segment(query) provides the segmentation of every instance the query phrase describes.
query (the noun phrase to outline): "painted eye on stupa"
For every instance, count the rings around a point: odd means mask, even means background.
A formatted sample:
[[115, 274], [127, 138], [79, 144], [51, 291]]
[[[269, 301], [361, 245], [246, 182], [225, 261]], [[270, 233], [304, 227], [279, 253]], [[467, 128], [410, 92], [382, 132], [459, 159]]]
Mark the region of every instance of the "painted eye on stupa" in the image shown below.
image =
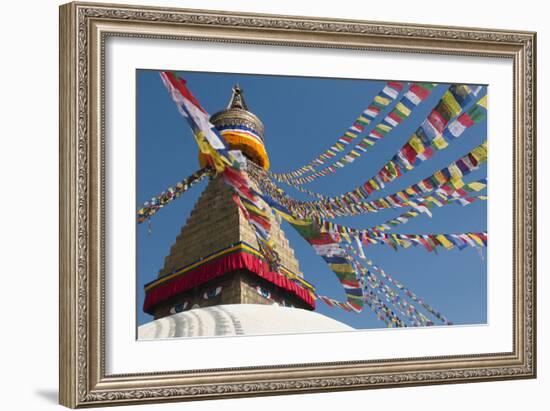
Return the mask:
[[188, 304], [188, 302], [185, 302], [181, 304], [177, 304], [170, 308], [170, 312], [171, 314], [175, 314], [183, 311], [187, 308]]
[[218, 287], [211, 289], [207, 291], [203, 294], [203, 298], [206, 299], [211, 299], [221, 294], [222, 288], [223, 287], [219, 286]]
[[256, 289], [258, 293], [259, 294], [265, 298], [269, 299], [271, 296], [271, 295], [270, 291], [262, 287], [258, 286], [257, 285]]

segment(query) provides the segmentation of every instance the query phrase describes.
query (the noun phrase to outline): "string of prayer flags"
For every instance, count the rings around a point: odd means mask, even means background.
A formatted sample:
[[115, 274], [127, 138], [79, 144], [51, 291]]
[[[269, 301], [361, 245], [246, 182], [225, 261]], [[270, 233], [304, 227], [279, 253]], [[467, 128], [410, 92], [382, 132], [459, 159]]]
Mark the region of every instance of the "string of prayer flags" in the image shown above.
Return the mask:
[[265, 206], [261, 198], [256, 195], [250, 184], [246, 175], [241, 171], [230, 167], [226, 167], [222, 174], [224, 180], [234, 191], [233, 199], [238, 206], [255, 233], [259, 248], [269, 264], [272, 271], [276, 272], [280, 271], [280, 257], [276, 251], [274, 244], [270, 237], [270, 232], [271, 226], [270, 217], [271, 213]]
[[330, 307], [337, 307], [342, 309], [347, 312], [349, 312], [353, 310], [348, 306], [347, 302], [341, 302], [335, 299], [326, 296], [318, 295], [317, 297], [327, 305]]
[[451, 204], [458, 203], [464, 206], [468, 205], [478, 200], [483, 201], [487, 200], [487, 196], [482, 195], [471, 197], [470, 194], [475, 191], [479, 191], [486, 187], [486, 179], [482, 179], [465, 185], [461, 188], [457, 190], [448, 191], [437, 189], [437, 197], [431, 195], [424, 197], [414, 205], [412, 209], [398, 216], [371, 228], [373, 230], [386, 231], [398, 225], [407, 223], [412, 218], [414, 218], [422, 214], [428, 214], [431, 218], [431, 213], [422, 208], [429, 210], [436, 207], [439, 208]]
[[432, 83], [413, 83], [409, 89], [391, 111], [383, 120], [374, 127], [366, 137], [362, 138], [360, 142], [356, 144], [348, 154], [333, 164], [310, 175], [295, 179], [288, 183], [297, 188], [301, 185], [312, 182], [318, 178], [331, 174], [351, 163], [366, 152], [380, 140], [384, 138], [395, 127], [402, 123], [413, 111], [417, 106], [429, 96], [432, 90], [437, 85]]
[[213, 170], [207, 167], [197, 171], [188, 177], [182, 180], [172, 187], [170, 187], [156, 196], [145, 202], [137, 211], [137, 222], [142, 223], [152, 217], [155, 213], [168, 204], [179, 197], [193, 186], [204, 179], [204, 178], [213, 174]]
[[487, 95], [485, 95], [471, 108], [465, 113], [461, 115], [455, 120], [449, 124], [447, 128], [444, 130], [443, 135], [446, 139], [451, 140], [460, 137], [465, 130], [473, 125], [485, 120], [487, 115]]
[[[347, 311], [360, 312], [363, 306], [367, 305], [381, 321], [385, 322], [388, 327], [406, 327], [405, 322], [394, 312], [397, 311], [411, 319], [410, 324], [414, 326], [425, 325], [433, 325], [433, 323], [402, 297], [387, 284], [377, 280], [375, 276], [359, 262], [355, 260], [341, 243], [343, 237], [336, 233], [323, 234], [312, 220], [300, 224], [290, 221], [297, 230], [312, 246], [318, 255], [322, 257], [336, 275], [344, 289], [347, 299], [345, 303], [323, 296], [318, 297], [330, 307], [339, 307]], [[383, 301], [385, 300], [393, 306], [393, 310]]]
[[434, 191], [441, 196], [446, 195], [452, 195], [452, 193], [463, 188], [469, 192], [482, 190], [487, 185], [485, 180], [467, 184], [465, 188], [462, 178], [478, 169], [481, 165], [487, 161], [487, 143], [484, 142], [465, 155], [449, 164], [447, 167], [439, 170], [430, 176], [400, 191], [382, 198], [383, 201], [377, 200], [369, 202], [374, 207], [384, 206], [384, 203], [392, 204], [393, 207], [409, 205], [408, 201], [430, 193]]
[[[356, 260], [362, 273], [364, 274], [383, 297], [395, 307], [403, 316], [408, 318], [411, 325], [414, 326], [430, 326], [435, 324], [416, 308], [412, 302], [407, 300], [409, 297], [405, 295], [401, 296], [399, 292], [391, 288], [391, 286], [396, 286], [394, 282], [385, 283], [383, 280], [377, 278], [374, 272], [368, 269], [360, 260]], [[357, 251], [348, 244], [344, 247], [353, 255], [357, 256]], [[401, 288], [396, 287], [399, 291]]]
[[[405, 326], [404, 322], [381, 300], [375, 295], [384, 292], [386, 300], [392, 303], [394, 307], [411, 318], [412, 325], [434, 325], [426, 317], [417, 311], [415, 307], [400, 296], [388, 286], [376, 281], [375, 277], [367, 270], [362, 269], [362, 264], [351, 256], [350, 251], [357, 255], [357, 251], [350, 247], [342, 244], [342, 238], [351, 243], [353, 238], [362, 238], [362, 241], [380, 241], [380, 237], [376, 237], [377, 233], [373, 233], [369, 239], [364, 236], [369, 231], [352, 230], [330, 222], [311, 220], [301, 220], [289, 215], [289, 211], [280, 206], [274, 210], [282, 213], [283, 218], [291, 224], [325, 261], [336, 275], [344, 289], [348, 300], [344, 305], [327, 297], [322, 300], [329, 305], [360, 312], [361, 308], [365, 304], [383, 321], [389, 326]], [[433, 251], [438, 245], [450, 250], [455, 245], [466, 244], [478, 247], [487, 245], [487, 233], [463, 233], [461, 234], [394, 234], [388, 235], [382, 234], [383, 243], [390, 243], [396, 246], [409, 246], [415, 242], [427, 247], [428, 251]], [[424, 307], [437, 318], [447, 322], [445, 318], [413, 293], [384, 273], [384, 278], [399, 289], [404, 291], [405, 295]], [[330, 231], [326, 231], [327, 224]]]
[[[377, 280], [375, 276], [359, 262], [354, 259], [342, 244], [342, 239], [346, 237], [337, 232], [323, 234], [314, 221], [303, 221], [297, 224], [296, 219], [286, 220], [311, 244], [317, 254], [321, 256], [337, 276], [344, 289], [348, 300], [344, 304], [328, 297], [318, 297], [330, 307], [339, 307], [347, 311], [360, 312], [363, 305], [367, 305], [381, 321], [385, 322], [388, 327], [394, 326], [401, 327], [406, 326], [405, 322], [389, 307], [384, 303], [383, 299], [392, 304], [394, 308], [411, 319], [411, 325], [416, 326], [423, 325], [428, 326], [434, 323], [417, 310], [411, 303], [406, 301], [406, 296], [419, 304], [439, 319], [451, 325], [444, 317], [403, 285], [390, 277], [384, 272], [383, 276], [389, 283], [405, 293], [405, 297], [401, 297], [389, 285]], [[364, 274], [362, 278], [358, 273]]]
[[[484, 142], [460, 158], [426, 178], [399, 191], [376, 200], [366, 201], [360, 192], [355, 191], [346, 196], [328, 197], [324, 200], [304, 201], [295, 200], [290, 197], [269, 178], [265, 172], [256, 167], [249, 167], [250, 174], [262, 190], [279, 203], [284, 205], [294, 215], [304, 218], [322, 217], [328, 219], [340, 216], [346, 216], [370, 213], [389, 208], [400, 208], [414, 205], [411, 201], [420, 200], [425, 196], [434, 191], [441, 196], [445, 194], [456, 196], [464, 186], [462, 179], [487, 161], [487, 143]], [[480, 181], [478, 186], [474, 183], [468, 184], [464, 190], [474, 190], [474, 186], [478, 188], [477, 192], [485, 186]]]
[[386, 233], [371, 229], [357, 229], [339, 224], [319, 218], [314, 218], [313, 221], [318, 226], [321, 233], [333, 234], [336, 233], [351, 242], [351, 238], [359, 237], [362, 243], [366, 245], [373, 244], [385, 244], [396, 250], [400, 247], [405, 248], [412, 246], [423, 246], [428, 252], [436, 251], [437, 247], [442, 247], [448, 251], [455, 248], [462, 249], [466, 247], [487, 247], [487, 232], [448, 234], [416, 234], [394, 233]]
[[[382, 283], [356, 260], [352, 258], [354, 269], [362, 275], [365, 302], [377, 316], [379, 320], [384, 321], [388, 327], [407, 327], [406, 323], [394, 312], [398, 311], [405, 316], [409, 316], [402, 310], [402, 306], [398, 300], [394, 291]], [[394, 308], [393, 311], [384, 301], [384, 300]]]
[[[181, 114], [185, 117], [192, 129], [195, 140], [208, 165], [147, 202], [138, 211], [138, 223], [143, 222], [206, 176], [218, 176], [232, 189], [234, 201], [254, 231], [260, 251], [273, 271], [280, 272], [280, 259], [271, 236], [272, 211], [291, 224], [325, 261], [337, 277], [346, 295], [346, 302], [341, 302], [326, 296], [316, 295], [312, 286], [309, 293], [332, 307], [338, 307], [346, 311], [360, 313], [366, 306], [389, 327], [424, 326], [434, 325], [429, 314], [445, 324], [452, 324], [440, 313], [399, 282], [366, 259], [362, 245], [384, 244], [395, 249], [421, 246], [429, 251], [487, 247], [488, 239], [486, 232], [415, 234], [387, 233], [383, 231], [424, 213], [431, 216], [430, 209], [457, 202], [463, 205], [488, 198], [481, 195], [471, 195], [486, 188], [486, 179], [465, 184], [462, 178], [488, 160], [486, 142], [439, 171], [404, 190], [373, 201], [364, 201], [372, 193], [362, 186], [339, 197], [327, 197], [302, 188], [296, 189], [320, 199], [312, 202], [300, 202], [289, 197], [272, 181], [264, 170], [254, 166], [238, 151], [231, 151], [223, 136], [210, 122], [208, 114], [187, 88], [185, 81], [170, 72], [161, 72], [161, 78]], [[430, 157], [434, 150], [441, 150], [471, 126], [486, 119], [487, 97], [480, 98], [475, 105], [463, 112], [483, 88], [464, 85], [454, 85], [449, 87], [440, 101], [406, 144], [406, 152], [400, 151], [374, 178], [377, 190]], [[381, 139], [410, 115], [412, 110], [425, 99], [435, 85], [414, 82], [387, 116], [372, 129], [368, 135], [341, 159], [325, 169], [315, 172], [316, 168], [345, 150], [373, 121], [403, 93], [404, 83], [389, 82], [362, 114], [328, 151], [298, 171], [277, 175], [278, 181], [291, 181], [297, 188], [304, 172], [312, 172], [307, 178], [324, 175], [325, 170], [335, 170], [352, 162], [377, 140]], [[412, 208], [399, 216], [373, 228], [357, 229], [327, 221], [326, 216], [352, 215], [407, 206]]]
[[413, 292], [400, 282], [394, 279], [381, 268], [374, 264], [373, 264], [371, 260], [367, 260], [367, 264], [375, 270], [385, 279], [404, 293], [408, 297], [421, 306], [432, 315], [443, 323], [447, 325], [453, 325], [453, 323], [449, 320], [442, 314], [436, 310], [423, 299], [419, 297]]
[[[487, 118], [487, 95], [479, 99], [473, 107], [453, 121], [430, 141], [426, 132], [432, 129], [431, 122], [426, 119], [408, 141], [391, 160], [386, 163], [375, 176], [353, 190], [336, 197], [328, 198], [324, 200], [326, 208], [331, 208], [330, 204], [337, 204], [336, 209], [342, 209], [340, 203], [351, 203], [355, 205], [350, 208], [364, 208], [359, 213], [369, 212], [368, 206], [360, 206], [356, 204], [377, 190], [384, 188], [386, 183], [394, 180], [431, 157], [435, 150], [442, 150], [448, 146], [447, 136], [452, 136], [451, 141], [460, 137], [465, 130]], [[477, 167], [470, 162], [473, 156], [465, 156], [447, 167], [446, 172], [468, 172]], [[357, 211], [348, 210], [338, 215], [350, 215], [348, 213], [357, 213]], [[473, 90], [479, 95], [484, 88], [477, 88]], [[463, 102], [469, 102], [469, 98], [457, 98]], [[447, 98], [447, 105], [450, 105], [451, 98]], [[460, 96], [459, 92], [455, 91], [453, 95]], [[311, 195], [315, 195], [314, 191], [309, 193]], [[452, 89], [456, 90], [459, 85]], [[435, 177], [440, 178], [441, 174]]]
[[325, 261], [337, 277], [343, 287], [346, 294], [348, 305], [356, 312], [361, 312], [364, 302], [363, 290], [353, 267], [343, 253], [340, 255], [331, 255], [324, 254], [317, 252]]
[[200, 151], [205, 155], [207, 161], [231, 188], [235, 193], [233, 199], [239, 207], [255, 233], [260, 250], [268, 262], [272, 271], [279, 271], [281, 259], [274, 248], [274, 244], [270, 237], [270, 223], [267, 212], [258, 197], [253, 193], [246, 175], [241, 171], [240, 154], [229, 152], [229, 147], [223, 137], [210, 121], [210, 116], [187, 87], [185, 81], [172, 72], [161, 71], [160, 76], [165, 86], [176, 105], [180, 113], [188, 121]]
[[[478, 196], [474, 197], [469, 197], [465, 199], [461, 198], [451, 198], [443, 200], [438, 200], [430, 196], [424, 203], [418, 205], [430, 209], [436, 206], [439, 207], [459, 202], [464, 206], [472, 203], [478, 200], [483, 201], [487, 200], [487, 196]], [[423, 213], [414, 209], [406, 212], [381, 224], [378, 225], [371, 228], [373, 230], [385, 231], [401, 224], [405, 224], [411, 219], [417, 217]], [[429, 215], [428, 213], [424, 212], [424, 213]]]
[[[365, 182], [361, 187], [365, 198], [375, 191], [384, 188], [386, 184], [400, 177], [405, 173], [412, 170], [416, 166], [430, 158], [435, 150], [443, 150], [450, 144], [445, 138], [445, 130], [451, 119], [458, 116], [466, 106], [474, 98], [485, 88], [481, 87], [473, 87], [466, 85], [452, 85], [443, 96], [437, 105], [404, 145], [379, 171], [375, 176]], [[463, 128], [455, 127], [456, 138], [468, 128], [475, 123], [474, 121], [466, 122], [460, 123]], [[485, 118], [481, 115], [477, 115], [478, 122]], [[485, 96], [480, 100], [484, 105]], [[483, 107], [479, 103], [476, 107]]]
[[413, 83], [407, 92], [403, 96], [390, 113], [367, 135], [373, 139], [381, 139], [393, 129], [405, 120], [419, 104], [427, 98], [436, 84], [430, 83]]
[[[403, 322], [382, 302], [377, 298], [371, 290], [369, 290], [364, 297], [364, 302], [373, 312], [379, 320], [384, 322], [389, 327], [405, 326]], [[339, 308], [347, 312], [356, 311], [350, 306], [349, 302], [342, 302], [326, 296], [318, 295], [317, 297], [327, 305], [332, 308], [335, 307]]]
[[405, 86], [405, 83], [389, 81], [383, 88], [374, 98], [367, 108], [361, 113], [343, 135], [341, 135], [335, 143], [328, 149], [306, 165], [292, 171], [284, 173], [270, 173], [270, 176], [281, 182], [289, 182], [301, 176], [305, 173], [315, 171], [316, 167], [323, 165], [328, 161], [335, 157], [339, 153], [344, 151], [346, 146], [356, 139], [372, 121], [376, 119], [381, 112], [396, 99]]
[[300, 192], [307, 194], [312, 197], [315, 197], [322, 200], [325, 200], [327, 197], [320, 193], [315, 192], [311, 190], [309, 190], [299, 185], [293, 185], [293, 188]]
[[[409, 298], [422, 307], [429, 313], [446, 325], [451, 325], [454, 324], [443, 315], [409, 289], [402, 283], [394, 279], [381, 268], [376, 265], [370, 260], [366, 260], [366, 263], [384, 279], [403, 293], [405, 297]], [[416, 314], [418, 319], [422, 324], [428, 326], [435, 324], [427, 318], [415, 308], [413, 304], [408, 303], [405, 301], [405, 305], [409, 305], [408, 312]], [[345, 247], [353, 254], [357, 255], [357, 252], [349, 244]], [[392, 297], [397, 300], [395, 296]], [[384, 283], [380, 281], [382, 285]]]
[[[347, 298], [346, 307], [357, 313], [361, 312], [362, 308], [365, 304], [374, 312], [378, 319], [386, 323], [387, 327], [396, 326], [404, 326], [404, 324], [384, 302], [372, 291], [374, 290], [358, 278], [357, 270], [351, 257], [340, 247], [335, 245], [337, 243], [330, 243], [330, 247], [324, 247], [329, 244], [318, 245], [318, 242], [323, 240], [316, 240], [310, 239], [309, 242], [313, 245], [315, 250], [325, 261], [336, 275], [344, 289]], [[375, 289], [377, 284], [372, 284]]]
[[283, 211], [283, 207], [279, 206], [276, 210], [289, 224], [293, 226], [304, 239], [313, 247], [317, 254], [322, 257], [336, 275], [346, 294], [347, 300], [346, 306], [356, 312], [361, 312], [364, 303], [363, 290], [353, 266], [350, 264], [350, 260], [343, 249], [339, 246], [340, 238], [336, 235], [325, 233], [321, 233], [315, 223], [310, 220], [301, 220], [291, 216], [287, 212]]
[[210, 121], [210, 116], [195, 97], [189, 90], [186, 85], [186, 81], [172, 72], [166, 71], [161, 71], [160, 76], [166, 88], [177, 107], [181, 115], [187, 120], [195, 135], [200, 132], [203, 133], [210, 146], [215, 149], [224, 153], [227, 151], [227, 145], [217, 131]]

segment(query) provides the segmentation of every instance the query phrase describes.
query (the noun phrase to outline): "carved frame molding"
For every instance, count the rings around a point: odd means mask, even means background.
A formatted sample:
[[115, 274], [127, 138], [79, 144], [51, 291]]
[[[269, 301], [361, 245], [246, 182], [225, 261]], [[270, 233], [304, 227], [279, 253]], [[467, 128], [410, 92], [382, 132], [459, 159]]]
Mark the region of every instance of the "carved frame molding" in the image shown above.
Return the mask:
[[[536, 244], [535, 173], [536, 34], [529, 32], [371, 22], [179, 9], [154, 8], [85, 3], [71, 3], [60, 7], [60, 403], [69, 407], [95, 406], [171, 400], [191, 400], [416, 385], [482, 381], [517, 378], [534, 378], [536, 374]], [[112, 36], [247, 43], [251, 44], [333, 48], [496, 57], [512, 59], [514, 63], [514, 329], [514, 352], [477, 355], [256, 367], [131, 375], [105, 375], [104, 314], [104, 224], [104, 82], [105, 40]]]

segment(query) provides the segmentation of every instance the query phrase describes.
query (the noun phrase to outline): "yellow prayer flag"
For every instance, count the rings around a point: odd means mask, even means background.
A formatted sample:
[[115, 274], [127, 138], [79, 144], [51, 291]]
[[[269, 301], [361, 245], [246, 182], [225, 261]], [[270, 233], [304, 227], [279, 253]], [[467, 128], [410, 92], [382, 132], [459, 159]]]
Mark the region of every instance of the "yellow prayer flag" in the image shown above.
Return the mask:
[[412, 111], [400, 102], [396, 105], [396, 109], [405, 116], [409, 116], [411, 112]]
[[382, 105], [387, 106], [391, 101], [390, 99], [382, 97], [378, 95], [374, 98], [374, 101]]
[[210, 146], [210, 154], [213, 160], [215, 168], [218, 173], [222, 173], [226, 166], [227, 165], [229, 165], [227, 159], [220, 155], [217, 150]]
[[443, 184], [447, 181], [447, 179], [444, 174], [440, 171], [438, 171], [433, 175], [435, 179], [436, 179], [438, 183]]
[[387, 132], [391, 131], [392, 127], [385, 124], [379, 124], [375, 127], [385, 132]]
[[369, 240], [369, 243], [373, 244], [377, 244], [377, 240], [368, 236], [365, 237], [365, 238], [368, 242]]
[[397, 234], [391, 234], [391, 238], [399, 245], [401, 245], [401, 241], [398, 236]]
[[305, 226], [310, 225], [312, 224], [311, 220], [301, 220], [296, 218], [291, 215], [281, 211], [276, 208], [272, 209], [278, 214], [286, 221], [294, 225], [298, 225]]
[[366, 208], [368, 208], [366, 209], [370, 211], [368, 212], [375, 212], [376, 210], [372, 205], [368, 203], [364, 203]]
[[339, 273], [346, 273], [353, 274], [354, 272], [353, 267], [349, 264], [345, 263], [343, 264], [339, 264], [331, 263], [329, 265], [332, 270]]
[[443, 96], [442, 99], [445, 105], [447, 106], [454, 116], [458, 115], [461, 111], [461, 107], [454, 97], [451, 92], [447, 91]]
[[393, 161], [389, 161], [385, 166], [386, 171], [392, 176], [396, 177], [399, 174], [395, 164]]
[[451, 179], [458, 179], [462, 178], [463, 175], [460, 169], [457, 165], [453, 163], [447, 167], [451, 175]]
[[439, 200], [432, 196], [428, 196], [427, 195], [426, 200], [435, 204], [439, 207], [443, 206], [442, 205], [442, 204]]
[[405, 201], [407, 200], [407, 196], [402, 192], [404, 191], [400, 191], [395, 194], [402, 200]]
[[486, 95], [480, 99], [477, 103], [477, 105], [478, 105], [486, 109], [487, 109], [487, 104], [488, 102], [487, 95]]
[[201, 153], [205, 154], [210, 156], [214, 164], [216, 172], [221, 173], [225, 168], [226, 164], [229, 165], [231, 164], [225, 158], [225, 165], [224, 163], [224, 159], [208, 142], [205, 137], [203, 132], [199, 132], [195, 135], [195, 139]]
[[472, 233], [468, 233], [470, 234], [467, 234], [469, 238], [473, 239], [477, 244], [483, 247], [484, 245], [483, 241], [476, 235]]
[[253, 205], [246, 202], [243, 202], [244, 207], [248, 210], [267, 219], [269, 219], [269, 213], [263, 210], [261, 210], [257, 207]]
[[200, 152], [206, 154], [210, 154], [209, 146], [202, 132], [198, 132], [198, 133], [194, 135], [197, 144]]
[[478, 182], [473, 182], [468, 184], [468, 187], [477, 192], [480, 191], [486, 187], [486, 184]]
[[450, 181], [452, 185], [455, 189], [456, 190], [461, 188], [465, 185], [461, 177], [457, 177], [459, 178], [451, 178]]
[[473, 149], [471, 153], [474, 158], [480, 163], [485, 162], [487, 159], [487, 147], [486, 143], [483, 143], [483, 144]]
[[417, 154], [422, 153], [425, 149], [423, 144], [421, 140], [418, 136], [414, 135], [410, 138], [408, 143], [414, 150]]
[[382, 198], [378, 200], [380, 204], [381, 203], [384, 207], [385, 208], [390, 208], [390, 205], [388, 201], [383, 198]]
[[447, 141], [444, 138], [441, 134], [438, 134], [432, 141], [432, 142], [437, 149], [440, 150], [441, 150], [447, 147], [448, 145]]
[[436, 235], [436, 239], [448, 250], [453, 248], [453, 244], [443, 235], [439, 234], [440, 235]]

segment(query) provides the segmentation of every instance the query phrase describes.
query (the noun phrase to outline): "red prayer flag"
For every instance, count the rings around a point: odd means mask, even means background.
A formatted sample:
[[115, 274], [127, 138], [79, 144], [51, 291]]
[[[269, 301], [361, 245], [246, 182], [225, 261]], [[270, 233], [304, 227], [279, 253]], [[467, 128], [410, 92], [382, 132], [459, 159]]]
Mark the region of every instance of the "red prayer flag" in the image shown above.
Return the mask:
[[412, 164], [415, 160], [417, 156], [417, 153], [409, 143], [407, 143], [402, 147], [401, 152], [407, 160], [408, 162]]
[[467, 113], [465, 113], [460, 116], [459, 116], [457, 120], [465, 127], [467, 128], [472, 126], [475, 124], [471, 118]]
[[383, 136], [380, 132], [375, 129], [374, 131], [373, 129], [369, 135], [370, 136], [376, 138], [382, 138]]
[[395, 82], [391, 81], [387, 83], [388, 86], [399, 91], [401, 91], [403, 88], [403, 84], [399, 82]]
[[435, 129], [440, 133], [442, 133], [448, 121], [437, 111], [436, 110], [432, 110], [432, 111], [428, 117], [428, 120]]
[[429, 91], [416, 84], [414, 84], [410, 87], [410, 91], [412, 92], [420, 98], [420, 100], [424, 100], [429, 94]]
[[189, 90], [186, 86], [186, 81], [177, 76], [171, 72], [162, 72], [165, 76], [170, 82], [182, 95], [203, 112], [206, 113], [206, 112], [199, 102]]
[[398, 123], [400, 123], [402, 120], [399, 116], [392, 111], [392, 112], [389, 113], [388, 116], [389, 117]]

